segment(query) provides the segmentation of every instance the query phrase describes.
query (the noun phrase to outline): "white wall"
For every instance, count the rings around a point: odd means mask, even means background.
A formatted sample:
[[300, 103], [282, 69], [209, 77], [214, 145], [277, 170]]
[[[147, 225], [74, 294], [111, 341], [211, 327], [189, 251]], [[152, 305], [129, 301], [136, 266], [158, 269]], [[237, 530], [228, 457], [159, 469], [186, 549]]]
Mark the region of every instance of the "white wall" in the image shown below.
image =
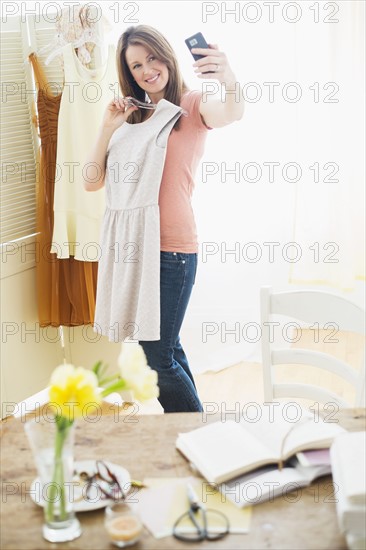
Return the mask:
[[20, 241], [17, 248], [8, 249], [8, 254], [4, 248], [0, 256], [1, 274], [1, 411], [3, 416], [13, 408], [14, 404], [39, 391], [47, 386], [53, 369], [64, 361], [91, 368], [98, 360], [102, 360], [110, 365], [111, 373], [116, 370], [117, 359], [120, 348], [120, 344], [108, 343], [106, 339], [94, 333], [91, 326], [64, 328], [62, 334], [58, 328], [52, 327], [41, 328], [38, 323], [36, 296], [36, 272], [34, 256], [28, 251], [36, 249], [31, 243], [33, 239], [27, 239], [28, 249], [26, 255]]
[[1, 267], [1, 329], [2, 334], [1, 343], [1, 401], [4, 415], [4, 406], [8, 412], [12, 402], [17, 402], [47, 386], [52, 369], [63, 361], [63, 353], [57, 328], [50, 327], [43, 329], [39, 326], [35, 293], [36, 275], [33, 258], [27, 253], [26, 262], [20, 244], [16, 253], [9, 255], [3, 250], [0, 255]]

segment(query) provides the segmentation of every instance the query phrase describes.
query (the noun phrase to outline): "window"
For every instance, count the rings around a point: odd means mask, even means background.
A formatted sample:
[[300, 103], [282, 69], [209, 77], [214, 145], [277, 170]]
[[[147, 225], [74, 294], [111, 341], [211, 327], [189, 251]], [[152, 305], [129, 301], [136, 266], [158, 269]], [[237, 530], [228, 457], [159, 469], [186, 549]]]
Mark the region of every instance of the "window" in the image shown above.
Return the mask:
[[29, 15], [24, 19], [24, 15], [8, 17], [2, 25], [1, 38], [2, 60], [1, 124], [0, 128], [2, 159], [2, 167], [0, 191], [1, 207], [0, 235], [1, 241], [1, 278], [7, 277], [35, 266], [36, 199], [37, 187], [37, 154], [39, 143], [36, 121], [36, 88], [28, 55], [35, 50], [45, 71], [47, 79], [54, 87], [54, 93], [60, 93], [64, 81], [62, 65], [55, 59], [46, 65], [46, 60], [53, 48], [55, 41], [55, 25], [51, 18], [47, 20], [41, 16]]
[[25, 23], [21, 23], [20, 17], [11, 17], [3, 26], [1, 34], [2, 62], [1, 126], [2, 171], [1, 184], [1, 244], [34, 234], [35, 230], [36, 184], [36, 166], [35, 153], [37, 145], [36, 141], [37, 137], [32, 124], [31, 106], [33, 101], [30, 92], [33, 88], [30, 72], [25, 62], [25, 52], [29, 49]]

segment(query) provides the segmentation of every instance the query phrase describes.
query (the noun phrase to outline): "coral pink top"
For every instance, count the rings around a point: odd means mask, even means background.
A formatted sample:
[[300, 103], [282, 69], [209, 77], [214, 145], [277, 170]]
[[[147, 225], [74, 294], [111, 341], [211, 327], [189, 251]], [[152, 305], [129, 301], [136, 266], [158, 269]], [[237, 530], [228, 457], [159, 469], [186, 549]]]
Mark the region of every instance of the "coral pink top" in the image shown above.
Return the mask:
[[182, 116], [179, 130], [173, 130], [168, 139], [166, 156], [159, 194], [160, 220], [161, 251], [173, 252], [194, 253], [198, 252], [197, 231], [191, 201], [193, 190], [195, 185], [194, 178], [197, 167], [204, 151], [204, 145], [209, 127], [205, 125], [199, 112], [199, 108], [202, 92], [194, 90], [183, 93], [181, 105], [190, 115]]

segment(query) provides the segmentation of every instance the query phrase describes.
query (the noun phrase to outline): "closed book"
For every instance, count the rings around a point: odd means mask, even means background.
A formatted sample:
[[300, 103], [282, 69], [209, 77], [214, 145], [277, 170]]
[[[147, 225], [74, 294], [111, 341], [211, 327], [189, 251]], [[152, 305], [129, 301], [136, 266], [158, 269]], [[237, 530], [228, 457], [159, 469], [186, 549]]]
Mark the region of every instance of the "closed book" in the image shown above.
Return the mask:
[[[364, 432], [355, 432], [355, 434], [360, 434], [360, 438], [348, 438], [354, 433], [346, 433], [347, 437], [337, 437], [334, 442], [330, 450], [332, 467], [332, 472], [338, 520], [340, 529], [344, 534], [351, 533], [361, 538], [366, 536], [366, 506], [363, 502], [363, 498], [359, 498], [359, 502], [355, 503], [354, 499], [349, 497], [350, 492], [354, 486], [358, 496], [361, 497], [362, 483], [357, 488], [358, 478], [362, 482], [365, 465], [358, 464], [356, 456], [351, 462], [344, 463], [344, 458], [349, 454], [341, 452], [348, 443], [353, 452], [357, 452], [357, 441], [362, 442]], [[353, 478], [350, 485], [346, 485], [351, 477]]]
[[362, 504], [366, 506], [366, 431], [345, 433], [337, 437], [334, 443], [332, 451], [333, 456], [336, 456], [336, 459], [341, 469], [342, 480], [342, 488], [343, 492], [349, 501], [354, 504]]

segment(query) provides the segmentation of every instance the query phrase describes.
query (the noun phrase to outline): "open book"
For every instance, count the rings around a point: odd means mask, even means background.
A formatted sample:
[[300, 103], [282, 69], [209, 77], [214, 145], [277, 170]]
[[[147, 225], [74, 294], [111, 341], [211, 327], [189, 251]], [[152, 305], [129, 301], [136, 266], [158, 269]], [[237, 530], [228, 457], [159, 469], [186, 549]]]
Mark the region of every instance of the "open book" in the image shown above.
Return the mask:
[[304, 410], [300, 420], [292, 421], [282, 414], [284, 409], [276, 409], [273, 417], [269, 419], [264, 415], [256, 422], [245, 420], [238, 422], [232, 420], [215, 422], [186, 433], [179, 434], [176, 443], [177, 449], [192, 462], [206, 480], [211, 483], [222, 483], [258, 468], [272, 464], [277, 464], [281, 470], [283, 462], [299, 451], [310, 449], [329, 448], [335, 436], [345, 431], [336, 423], [324, 422], [321, 418], [314, 419], [313, 415]]

